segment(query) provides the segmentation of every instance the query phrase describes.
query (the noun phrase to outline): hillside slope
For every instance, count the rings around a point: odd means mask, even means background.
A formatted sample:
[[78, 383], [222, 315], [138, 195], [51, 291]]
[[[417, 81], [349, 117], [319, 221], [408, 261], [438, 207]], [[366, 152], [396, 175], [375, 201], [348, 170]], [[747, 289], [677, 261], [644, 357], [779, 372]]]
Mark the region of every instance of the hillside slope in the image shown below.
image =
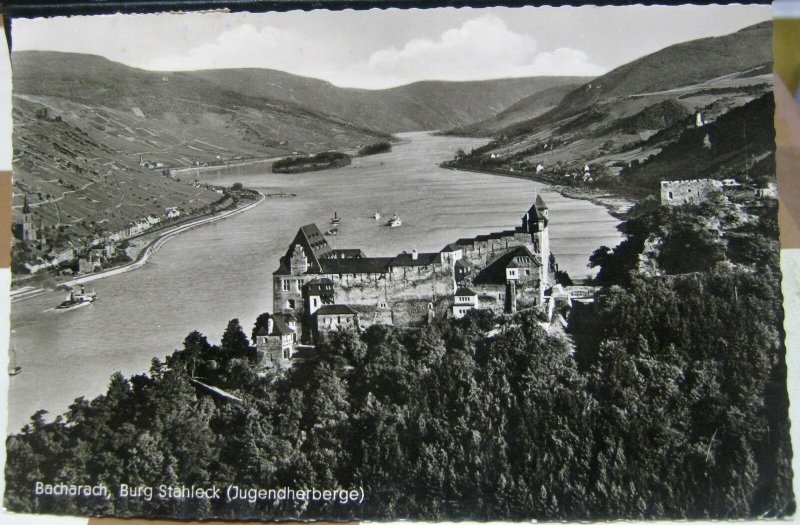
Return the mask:
[[[746, 128], [772, 129], [772, 116], [760, 103], [751, 102], [768, 98], [772, 88], [771, 24], [765, 23], [746, 28], [733, 34], [678, 44], [641, 58], [590, 81], [566, 95], [555, 108], [499, 129], [493, 128], [494, 142], [459, 158], [449, 164], [476, 169], [508, 171], [566, 185], [611, 187], [653, 193], [660, 179], [725, 175], [746, 182], [756, 175], [752, 163], [769, 158], [774, 145], [772, 140], [753, 141], [754, 134], [747, 135]], [[748, 159], [732, 150], [714, 149], [714, 155], [722, 155], [715, 163], [708, 159], [710, 152], [690, 148], [681, 151], [684, 134], [706, 136], [708, 126], [740, 107], [744, 121], [755, 120], [741, 129], [729, 128], [727, 134], [739, 134], [737, 145], [748, 143]], [[679, 148], [671, 161], [646, 162], [671, 148]], [[759, 172], [769, 171], [769, 165], [760, 163]], [[619, 177], [623, 171], [634, 176]], [[695, 156], [705, 159], [694, 164]]]
[[23, 200], [28, 199], [37, 228], [44, 228], [48, 242], [41, 250], [64, 248], [70, 241], [79, 243], [124, 229], [127, 225], [150, 215], [163, 216], [167, 208], [177, 207], [187, 212], [198, 211], [219, 200], [221, 196], [170, 173], [170, 169], [254, 158], [279, 156], [298, 151], [353, 149], [385, 139], [389, 136], [285, 101], [245, 96], [187, 74], [155, 73], [135, 69], [95, 56], [49, 52], [21, 52], [12, 54], [13, 75], [14, 169], [13, 223], [20, 223]]
[[[447, 129], [472, 123], [492, 117], [527, 96], [553, 87], [576, 83], [576, 77], [538, 77], [459, 82], [425, 81], [388, 89], [375, 90], [340, 88], [324, 81], [266, 69], [236, 69], [232, 70], [213, 70], [193, 72], [191, 76], [212, 82], [226, 89], [252, 97], [266, 97], [297, 104], [315, 111], [334, 115], [361, 126], [393, 133], [411, 131]], [[579, 82], [586, 79], [578, 77]]]
[[509, 127], [546, 113], [557, 106], [567, 94], [581, 86], [583, 82], [589, 81], [591, 78], [577, 77], [572, 78], [579, 82], [556, 86], [539, 91], [520, 100], [501, 112], [485, 120], [464, 126], [450, 129], [447, 134], [482, 137], [494, 135]]
[[[194, 161], [214, 161], [217, 155], [232, 156], [269, 156], [290, 153], [295, 150], [318, 151], [326, 149], [351, 148], [369, 143], [386, 135], [326, 114], [321, 114], [296, 104], [275, 99], [250, 97], [185, 73], [155, 73], [128, 67], [96, 56], [49, 52], [19, 52], [12, 55], [15, 96], [37, 97], [38, 102], [51, 107], [57, 113], [67, 112], [71, 118], [78, 118], [76, 108], [84, 107], [91, 111], [114, 113], [139, 123], [130, 130], [122, 129], [110, 130], [138, 146], [122, 150], [155, 155], [166, 154], [162, 160], [190, 164]], [[149, 145], [143, 138], [154, 133], [157, 137], [156, 144]], [[87, 126], [99, 132], [107, 131], [93, 126]], [[145, 129], [145, 134], [137, 133], [141, 128]]]
[[[724, 36], [700, 39], [673, 45], [619, 67], [579, 88], [568, 95], [549, 117], [560, 118], [574, 114], [598, 102], [627, 97], [639, 94], [673, 90], [677, 88], [696, 85], [710, 80], [759, 68], [772, 62], [772, 22], [764, 22]], [[760, 72], [772, 73], [771, 69]]]

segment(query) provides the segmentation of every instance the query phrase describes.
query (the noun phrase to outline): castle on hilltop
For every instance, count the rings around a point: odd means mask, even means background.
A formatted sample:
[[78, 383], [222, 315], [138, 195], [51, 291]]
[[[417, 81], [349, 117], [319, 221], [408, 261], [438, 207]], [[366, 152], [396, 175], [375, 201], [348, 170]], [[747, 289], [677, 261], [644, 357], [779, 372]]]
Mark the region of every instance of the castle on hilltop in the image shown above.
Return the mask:
[[273, 275], [273, 323], [257, 337], [257, 348], [266, 366], [287, 364], [293, 353], [292, 344], [299, 341], [314, 342], [325, 332], [336, 330], [362, 329], [373, 324], [409, 324], [445, 314], [460, 318], [470, 310], [479, 308], [509, 313], [544, 303], [545, 290], [553, 280], [548, 227], [550, 211], [540, 195], [521, 219], [521, 225], [514, 229], [461, 239], [447, 245], [438, 252], [404, 252], [392, 257], [368, 257], [358, 248], [334, 249], [314, 223], [299, 229]]

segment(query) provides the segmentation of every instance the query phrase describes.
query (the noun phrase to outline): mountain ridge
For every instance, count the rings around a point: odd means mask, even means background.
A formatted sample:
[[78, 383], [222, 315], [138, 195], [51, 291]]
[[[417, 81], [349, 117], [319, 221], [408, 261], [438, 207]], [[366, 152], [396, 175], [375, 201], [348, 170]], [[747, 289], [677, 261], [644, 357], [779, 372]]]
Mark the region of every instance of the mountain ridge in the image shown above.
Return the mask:
[[[458, 157], [447, 166], [512, 173], [570, 186], [595, 186], [652, 193], [659, 179], [681, 178], [682, 173], [672, 174], [667, 167], [681, 169], [686, 166], [676, 160], [673, 144], [689, 144], [684, 137], [693, 130], [715, 122], [733, 111], [763, 120], [768, 112], [763, 104], [753, 103], [772, 92], [772, 44], [770, 23], [760, 23], [727, 35], [699, 39], [673, 45], [619, 67], [582, 85], [565, 95], [556, 107], [504, 127], [494, 126], [491, 120], [466, 128], [471, 134], [489, 134], [496, 139], [489, 144]], [[762, 140], [745, 156], [734, 151], [725, 151], [726, 160], [714, 164], [693, 145], [686, 154], [702, 157], [709, 176], [723, 175], [743, 183], [755, 182], [753, 176], [764, 177], [764, 163], [755, 171], [751, 169], [752, 159], [770, 157], [769, 149]], [[668, 163], [663, 155], [656, 161], [663, 149], [672, 152]], [[459, 134], [460, 129], [453, 129], [449, 133]], [[772, 122], [758, 123], [769, 127]]]

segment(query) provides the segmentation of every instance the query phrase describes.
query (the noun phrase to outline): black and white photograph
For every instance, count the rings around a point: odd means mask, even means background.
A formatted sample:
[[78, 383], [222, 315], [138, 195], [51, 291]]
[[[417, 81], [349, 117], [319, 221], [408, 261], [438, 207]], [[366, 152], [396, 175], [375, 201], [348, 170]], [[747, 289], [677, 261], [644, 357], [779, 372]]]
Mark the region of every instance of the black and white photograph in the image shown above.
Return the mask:
[[14, 19], [10, 25], [13, 135], [12, 259], [4, 508], [10, 513], [78, 516], [248, 520], [498, 521], [727, 520], [791, 517], [795, 510], [778, 222], [773, 85], [773, 25], [770, 5], [514, 7], [126, 14]]

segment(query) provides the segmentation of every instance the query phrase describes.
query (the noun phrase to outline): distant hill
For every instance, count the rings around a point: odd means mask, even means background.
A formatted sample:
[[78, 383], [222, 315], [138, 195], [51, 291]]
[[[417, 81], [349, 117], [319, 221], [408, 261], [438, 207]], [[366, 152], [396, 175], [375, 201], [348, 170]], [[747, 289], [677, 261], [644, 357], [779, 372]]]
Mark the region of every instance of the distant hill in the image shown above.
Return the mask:
[[520, 100], [503, 111], [485, 120], [464, 126], [451, 129], [446, 133], [453, 135], [474, 136], [491, 136], [513, 125], [543, 114], [556, 107], [567, 94], [571, 92], [590, 79], [592, 77], [570, 77], [577, 83], [570, 83], [552, 87], [539, 91]]
[[[604, 75], [586, 83], [566, 96], [556, 108], [525, 126], [516, 126], [515, 131], [525, 133], [528, 128], [572, 116], [597, 104], [643, 94], [655, 94], [673, 91], [732, 75], [737, 76], [748, 72], [771, 75], [772, 51], [772, 22], [764, 22], [728, 35], [701, 39], [673, 45], [619, 67]], [[497, 133], [506, 133], [506, 129]]]
[[18, 52], [12, 54], [14, 138], [14, 222], [19, 222], [21, 205], [26, 195], [32, 204], [36, 223], [61, 229], [75, 239], [87, 238], [101, 230], [115, 231], [150, 214], [161, 215], [166, 207], [179, 207], [187, 211], [202, 208], [220, 198], [217, 193], [193, 187], [191, 177], [169, 176], [169, 169], [283, 155], [339, 148], [348, 150], [388, 139], [388, 135], [281, 100], [249, 97], [184, 73], [154, 73], [131, 68], [97, 56], [49, 52]]
[[458, 82], [424, 81], [389, 89], [373, 90], [340, 88], [321, 80], [297, 76], [278, 71], [263, 69], [236, 69], [232, 70], [213, 70], [193, 72], [191, 76], [212, 82], [228, 90], [252, 97], [266, 97], [296, 104], [314, 111], [335, 115], [357, 125], [392, 133], [407, 131], [438, 130], [467, 125], [492, 117], [520, 100], [533, 94], [553, 87], [576, 84], [576, 77], [540, 77]]
[[558, 116], [581, 110], [598, 101], [644, 93], [663, 91], [693, 85], [727, 75], [740, 73], [772, 62], [772, 21], [755, 25], [725, 36], [700, 39], [671, 46], [619, 67], [574, 91], [564, 99], [554, 114]]
[[[222, 88], [218, 85], [185, 73], [149, 72], [125, 66], [97, 56], [64, 53], [30, 51], [12, 53], [15, 95], [32, 98], [81, 125], [80, 110], [114, 113], [124, 119], [131, 118], [140, 124], [132, 128], [123, 122], [118, 130], [113, 122], [107, 130], [137, 144], [133, 149], [118, 145], [123, 151], [130, 150], [156, 155], [166, 152], [166, 160], [182, 163], [186, 161], [213, 161], [218, 156], [265, 156], [289, 154], [296, 150], [309, 151], [352, 148], [370, 143], [387, 135], [327, 114], [322, 114], [288, 101], [263, 97], [257, 98]], [[88, 125], [87, 133], [103, 133], [97, 126]], [[144, 134], [136, 133], [141, 128], [146, 130]]]
[[[772, 129], [772, 116], [755, 102], [772, 91], [772, 56], [771, 23], [767, 21], [724, 36], [696, 40], [671, 46], [626, 64], [567, 93], [556, 106], [548, 111], [537, 105], [526, 108], [521, 100], [514, 112], [515, 122], [498, 128], [512, 108], [485, 122], [452, 131], [490, 131], [495, 138], [492, 143], [457, 159], [452, 165], [481, 169], [513, 170], [516, 175], [527, 173], [549, 181], [578, 186], [624, 186], [652, 192], [659, 178], [678, 178], [726, 172], [733, 178], [747, 179], [755, 175], [733, 149], [723, 156], [732, 159], [729, 166], [722, 158], [717, 165], [709, 159], [710, 152], [691, 148], [684, 150], [670, 149], [688, 133], [706, 133], [701, 126], [727, 121], [726, 115], [740, 107], [745, 119], [761, 119], [750, 127]], [[760, 140], [750, 144], [749, 159], [766, 159], [774, 147], [774, 142]], [[661, 151], [679, 151], [667, 162]], [[693, 169], [687, 169], [694, 161], [693, 156], [704, 159]], [[619, 178], [624, 170], [636, 176]], [[761, 163], [759, 170], [768, 169], [769, 165]], [[544, 91], [530, 99], [545, 96]], [[727, 133], [737, 133], [734, 126]], [[658, 157], [659, 161], [647, 162]]]

